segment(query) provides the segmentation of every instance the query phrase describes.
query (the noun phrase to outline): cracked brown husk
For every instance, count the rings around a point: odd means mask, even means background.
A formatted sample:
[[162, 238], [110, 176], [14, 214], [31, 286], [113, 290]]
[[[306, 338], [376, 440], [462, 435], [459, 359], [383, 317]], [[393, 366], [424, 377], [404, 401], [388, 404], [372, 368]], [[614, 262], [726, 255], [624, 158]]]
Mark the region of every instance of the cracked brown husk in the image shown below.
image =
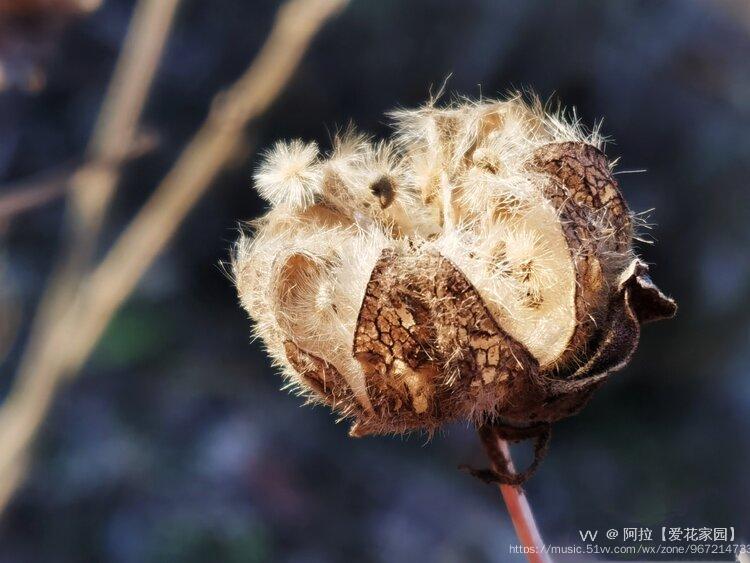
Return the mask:
[[[626, 364], [637, 345], [642, 323], [673, 316], [677, 305], [656, 288], [633, 248], [637, 220], [623, 199], [599, 134], [515, 96], [509, 100], [478, 103], [463, 101], [439, 108], [434, 102], [418, 109], [394, 112], [395, 134], [390, 141], [377, 142], [350, 129], [335, 137], [331, 152], [321, 156], [315, 143], [279, 143], [267, 153], [255, 177], [257, 189], [273, 206], [235, 245], [233, 271], [242, 304], [254, 321], [254, 328], [291, 387], [312, 402], [326, 404], [343, 419], [352, 420], [351, 436], [419, 431], [431, 433], [451, 420], [475, 423], [495, 469], [472, 472], [487, 480], [518, 485], [530, 476], [546, 450], [551, 424], [578, 412], [610, 374]], [[494, 443], [497, 436], [509, 440], [536, 439], [535, 460], [526, 472], [510, 474]]]

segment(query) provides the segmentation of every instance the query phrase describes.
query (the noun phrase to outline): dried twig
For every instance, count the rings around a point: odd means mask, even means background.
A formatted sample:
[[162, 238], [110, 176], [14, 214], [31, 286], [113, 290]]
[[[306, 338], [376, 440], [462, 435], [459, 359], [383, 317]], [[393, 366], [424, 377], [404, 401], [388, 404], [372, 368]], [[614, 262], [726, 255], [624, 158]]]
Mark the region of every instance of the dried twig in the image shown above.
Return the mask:
[[[62, 258], [42, 297], [32, 330], [31, 343], [41, 342], [73, 295], [88, 267], [95, 251], [102, 222], [120, 174], [121, 165], [129, 153], [136, 150], [136, 127], [139, 120], [171, 27], [179, 0], [140, 0], [137, 4], [111, 81], [86, 151], [86, 166], [81, 167], [71, 178], [69, 203], [66, 216], [68, 234]], [[27, 352], [36, 353], [31, 346]]]
[[[12, 426], [0, 429], [0, 444], [7, 445], [0, 454], [0, 489], [8, 500], [15, 486], [1, 482], [15, 474], [19, 480], [25, 471], [17, 466], [27, 459], [26, 444], [31, 440], [49, 405], [58, 377], [50, 371], [37, 372], [35, 368], [60, 327], [60, 321], [75, 296], [96, 246], [102, 218], [119, 176], [120, 166], [127, 156], [137, 150], [136, 126], [173, 20], [178, 0], [139, 0], [112, 79], [82, 165], [71, 174], [65, 185], [73, 195], [69, 200], [67, 219], [68, 235], [62, 256], [41, 298], [13, 387], [0, 412], [0, 421], [8, 421]], [[9, 433], [15, 430], [21, 431], [16, 437]], [[52, 197], [55, 191], [51, 189], [45, 196]], [[0, 498], [0, 510], [6, 504]], [[64, 346], [58, 352], [63, 354]]]
[[275, 25], [262, 51], [244, 75], [228, 90], [215, 98], [210, 115], [185, 149], [171, 170], [86, 282], [76, 307], [71, 308], [71, 318], [78, 333], [71, 343], [70, 335], [61, 334], [60, 344], [67, 342], [66, 354], [57, 353], [58, 358], [65, 357], [63, 371], [75, 371], [85, 361], [113, 314], [134, 288], [140, 278], [166, 244], [196, 201], [207, 189], [215, 176], [233, 154], [242, 138], [242, 131], [249, 121], [263, 113], [288, 81], [312, 38], [324, 21], [345, 4], [344, 0], [292, 0], [281, 8]]
[[216, 97], [209, 116], [160, 185], [119, 238], [100, 264], [84, 282], [31, 355], [27, 354], [22, 363], [17, 380], [0, 414], [0, 491], [4, 488], [1, 481], [25, 452], [47, 411], [56, 388], [64, 376], [73, 374], [87, 358], [112, 316], [134, 288], [143, 274], [175, 232], [189, 210], [206, 190], [217, 173], [231, 157], [242, 138], [242, 132], [247, 123], [264, 112], [289, 80], [314, 35], [325, 21], [345, 5], [346, 0], [290, 0], [280, 8], [274, 27], [262, 50], [243, 76], [227, 91]]
[[0, 222], [4, 222], [17, 215], [26, 211], [45, 204], [61, 196], [66, 190], [66, 185], [75, 168], [74, 166], [63, 166], [48, 171], [8, 187], [3, 187], [3, 194], [0, 198]]
[[88, 170], [93, 168], [102, 169], [105, 165], [115, 169], [131, 158], [136, 158], [153, 149], [156, 144], [156, 135], [146, 133], [138, 135], [132, 144], [129, 151], [116, 161], [108, 163], [101, 159], [95, 162], [75, 163], [64, 164], [28, 178], [0, 187], [1, 194], [0, 199], [0, 225], [18, 215], [49, 203], [67, 194], [74, 177], [86, 175]]
[[[121, 163], [132, 150], [132, 145], [136, 139], [137, 127], [148, 93], [170, 31], [179, 0], [140, 0], [135, 9], [133, 18], [97, 121], [87, 149], [87, 158], [90, 162]], [[74, 229], [73, 245], [79, 252], [97, 238], [107, 208], [111, 200], [119, 173], [119, 168], [110, 164], [91, 176], [82, 177], [74, 186], [70, 222]]]

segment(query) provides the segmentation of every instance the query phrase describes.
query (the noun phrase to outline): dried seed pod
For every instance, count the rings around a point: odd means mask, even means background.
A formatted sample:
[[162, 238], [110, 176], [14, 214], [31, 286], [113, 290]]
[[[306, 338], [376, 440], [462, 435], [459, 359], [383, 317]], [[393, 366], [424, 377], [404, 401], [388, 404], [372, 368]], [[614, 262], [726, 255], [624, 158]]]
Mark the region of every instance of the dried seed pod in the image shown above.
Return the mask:
[[443, 109], [431, 104], [417, 110], [397, 112], [394, 142], [375, 144], [351, 131], [336, 139], [330, 156], [318, 156], [314, 145], [277, 144], [258, 174], [259, 190], [274, 206], [235, 247], [233, 270], [242, 303], [255, 322], [255, 330], [293, 387], [312, 400], [327, 404], [343, 417], [353, 419], [352, 435], [431, 431], [450, 420], [501, 425], [508, 437], [548, 436], [549, 424], [577, 412], [609, 374], [625, 364], [636, 347], [642, 323], [673, 316], [677, 305], [654, 286], [632, 248], [633, 222], [597, 136], [516, 97], [507, 101], [457, 104]]

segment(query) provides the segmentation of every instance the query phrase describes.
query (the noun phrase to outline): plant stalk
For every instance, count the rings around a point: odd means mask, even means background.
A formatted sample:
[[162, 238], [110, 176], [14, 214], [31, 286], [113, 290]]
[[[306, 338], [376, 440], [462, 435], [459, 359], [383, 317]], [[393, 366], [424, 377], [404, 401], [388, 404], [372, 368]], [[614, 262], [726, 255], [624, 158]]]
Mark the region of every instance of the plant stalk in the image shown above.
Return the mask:
[[[521, 485], [498, 484], [501, 493], [520, 543], [523, 547], [529, 563], [551, 563], [551, 559], [548, 554], [543, 551], [544, 545], [542, 538], [537, 526], [529, 503]], [[489, 436], [483, 437], [483, 443], [492, 463], [492, 469], [499, 473], [514, 473], [515, 469], [512, 461], [509, 444], [493, 428]], [[488, 444], [486, 440], [492, 440], [494, 444]]]

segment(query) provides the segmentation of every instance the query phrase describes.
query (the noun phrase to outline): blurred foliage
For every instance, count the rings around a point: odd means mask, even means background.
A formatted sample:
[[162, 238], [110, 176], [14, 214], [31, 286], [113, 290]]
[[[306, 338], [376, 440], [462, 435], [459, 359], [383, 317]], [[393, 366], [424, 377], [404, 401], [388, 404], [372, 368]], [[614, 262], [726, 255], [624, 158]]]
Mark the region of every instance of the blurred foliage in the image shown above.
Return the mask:
[[170, 319], [168, 315], [159, 315], [153, 308], [146, 306], [126, 307], [118, 313], [110, 324], [92, 361], [99, 367], [112, 368], [126, 368], [140, 362], [154, 361], [165, 352], [165, 346], [175, 340], [171, 337], [177, 332], [175, 324]]

